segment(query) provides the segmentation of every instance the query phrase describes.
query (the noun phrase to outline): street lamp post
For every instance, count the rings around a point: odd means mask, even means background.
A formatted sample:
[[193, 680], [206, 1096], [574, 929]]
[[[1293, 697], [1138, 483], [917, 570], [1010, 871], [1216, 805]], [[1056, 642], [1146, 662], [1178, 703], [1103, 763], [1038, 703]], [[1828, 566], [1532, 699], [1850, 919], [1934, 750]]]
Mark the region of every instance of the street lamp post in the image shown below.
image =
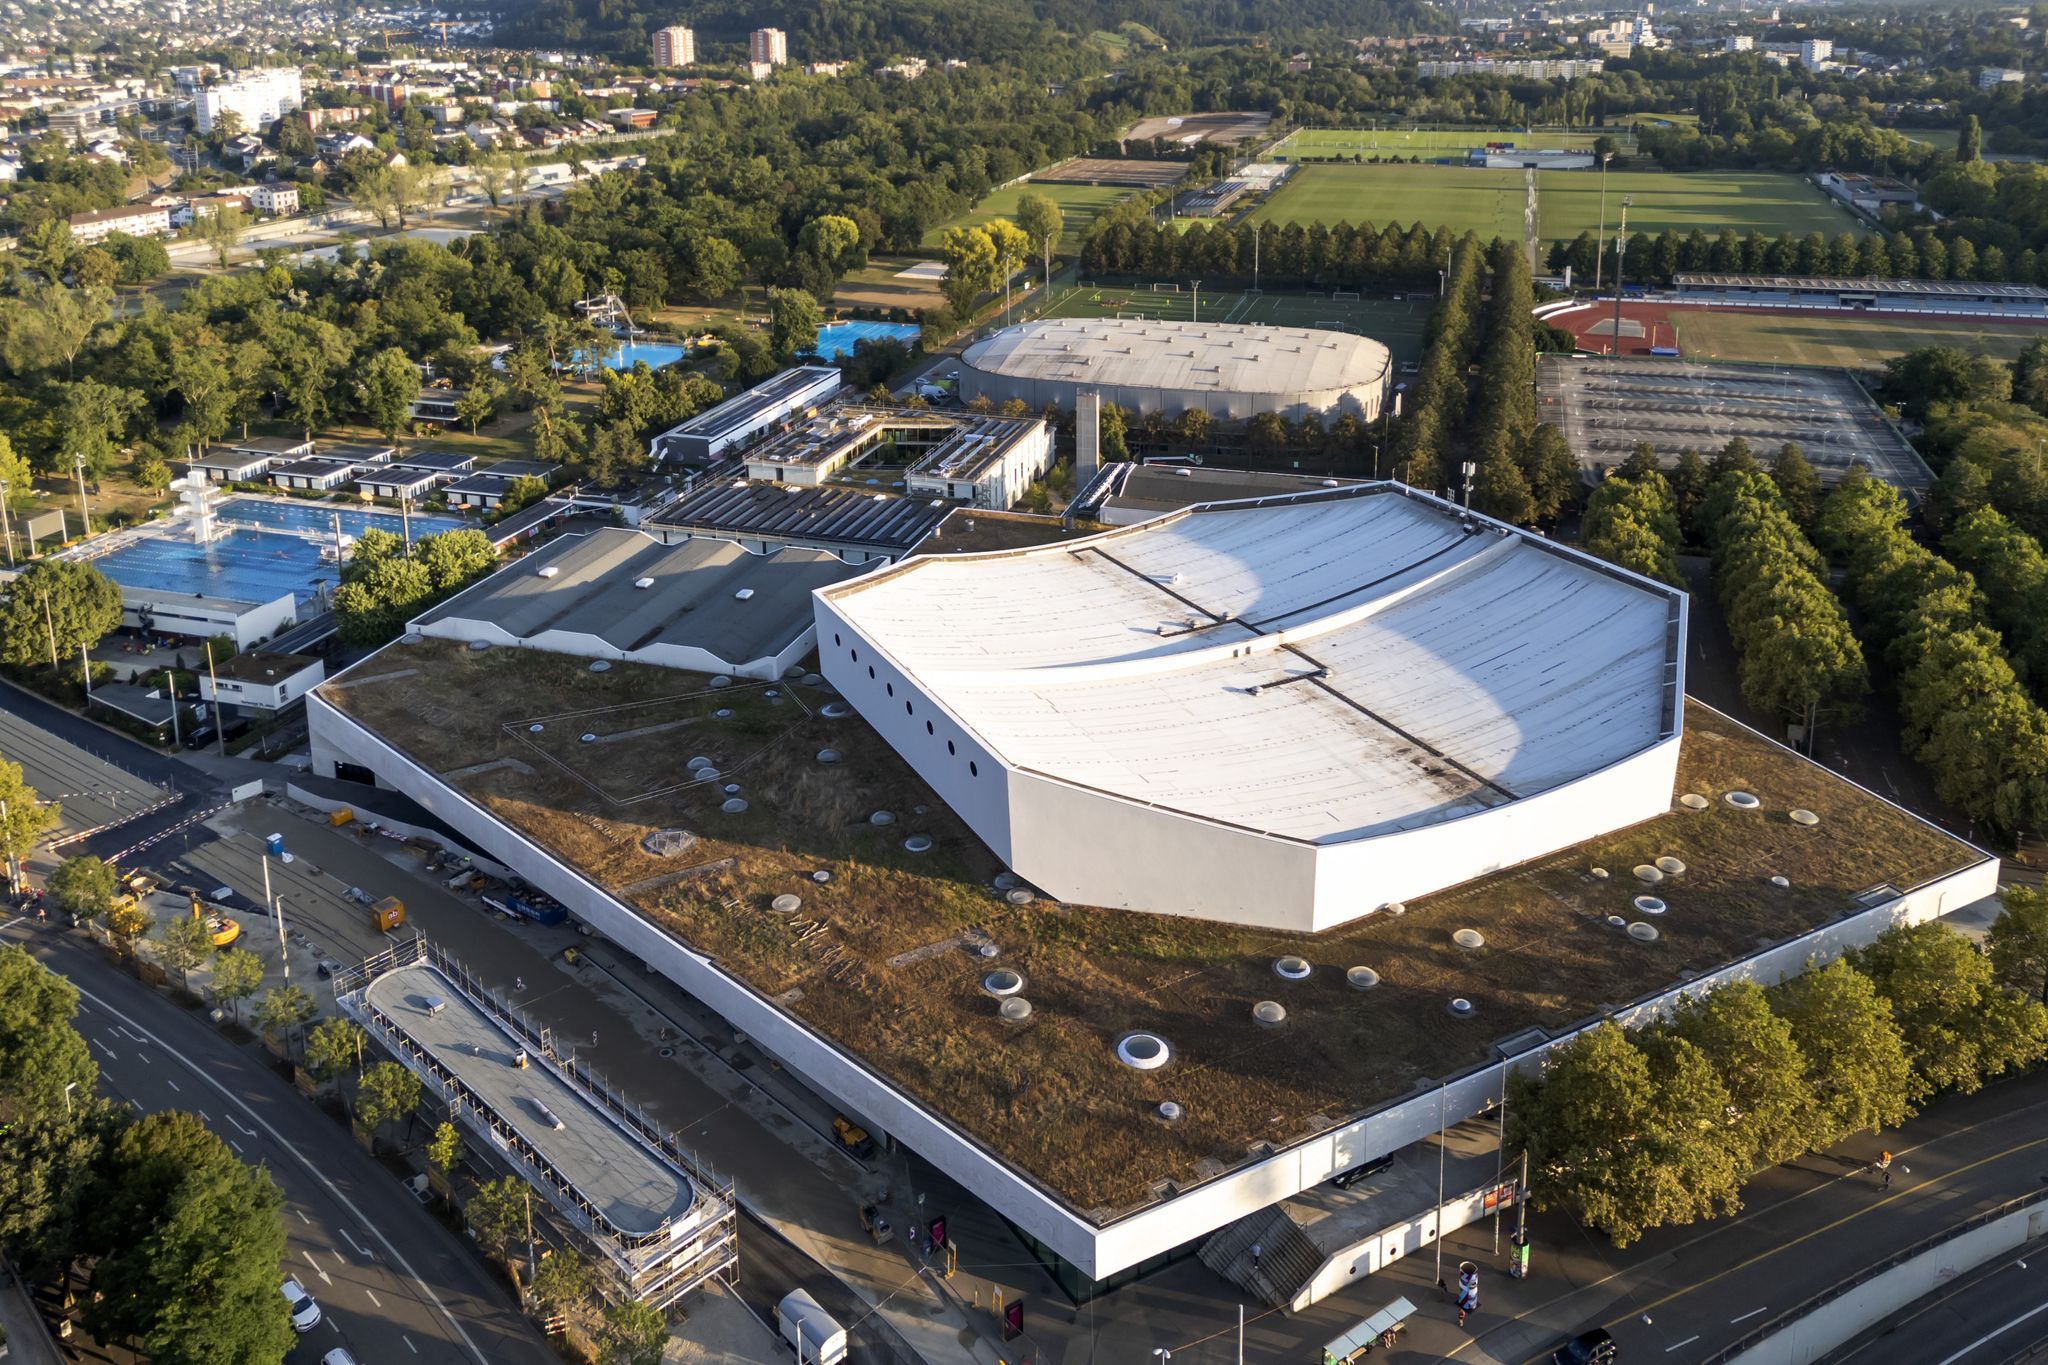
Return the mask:
[[66, 1103], [67, 1115], [72, 1114], [73, 1106], [71, 1094], [77, 1087], [78, 1083], [74, 1081], [65, 1084], [63, 1091]]
[[1254, 286], [1252, 292], [1256, 293], [1260, 292], [1259, 281], [1259, 241], [1262, 228], [1262, 223], [1255, 223], [1253, 227], [1254, 249]]
[[1616, 242], [1617, 260], [1614, 312], [1614, 331], [1612, 347], [1612, 354], [1618, 357], [1621, 352], [1622, 305], [1625, 261], [1627, 213], [1631, 205], [1631, 196], [1624, 195], [1621, 202], [1621, 210]]
[[84, 477], [86, 461], [82, 453], [75, 453], [73, 458], [74, 470], [76, 476], [85, 536], [91, 536], [90, 514]]
[[1596, 295], [1600, 286], [1604, 253], [1605, 223], [1605, 182], [1608, 163], [1612, 156], [1611, 152], [1602, 154], [1601, 163], [1599, 234], [1596, 243], [1596, 274], [1594, 288]]
[[4, 531], [7, 558], [10, 568], [16, 563], [11, 530], [11, 520], [7, 506], [10, 485], [7, 480], [0, 479], [0, 531]]

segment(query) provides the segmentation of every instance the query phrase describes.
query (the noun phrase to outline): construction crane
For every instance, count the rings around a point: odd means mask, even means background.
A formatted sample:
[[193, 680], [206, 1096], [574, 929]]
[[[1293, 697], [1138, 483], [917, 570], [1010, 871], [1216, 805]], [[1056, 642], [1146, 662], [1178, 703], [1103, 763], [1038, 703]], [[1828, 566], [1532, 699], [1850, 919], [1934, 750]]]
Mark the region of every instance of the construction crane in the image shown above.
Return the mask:
[[457, 21], [429, 21], [427, 26], [439, 30], [441, 46], [444, 50], [448, 47], [448, 30], [452, 27], [461, 26]]

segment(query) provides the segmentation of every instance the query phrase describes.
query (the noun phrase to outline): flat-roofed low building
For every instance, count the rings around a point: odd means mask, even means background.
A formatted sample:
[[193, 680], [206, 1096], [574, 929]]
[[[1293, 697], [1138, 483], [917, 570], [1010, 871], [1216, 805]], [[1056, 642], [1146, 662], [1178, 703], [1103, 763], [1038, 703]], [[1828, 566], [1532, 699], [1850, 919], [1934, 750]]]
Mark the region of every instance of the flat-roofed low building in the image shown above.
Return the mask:
[[842, 374], [835, 366], [815, 365], [786, 369], [750, 389], [692, 417], [654, 438], [650, 448], [653, 459], [706, 464], [778, 427], [788, 419], [829, 399], [844, 384]]
[[653, 514], [646, 522], [650, 529], [667, 537], [698, 536], [735, 540], [754, 549], [790, 545], [827, 549], [852, 563], [898, 558], [914, 550], [954, 510], [951, 504], [928, 498], [910, 498], [833, 486], [814, 487], [741, 480], [708, 483]]
[[322, 453], [308, 456], [275, 466], [268, 472], [271, 483], [280, 489], [298, 491], [331, 491], [349, 482], [359, 467], [358, 462]]
[[1250, 471], [1201, 466], [1115, 462], [1105, 465], [1096, 478], [1076, 496], [1069, 509], [1073, 518], [1117, 526], [1132, 525], [1195, 505], [1315, 491], [1348, 485], [1358, 481], [1278, 472]]
[[295, 460], [312, 454], [315, 448], [314, 441], [282, 437], [256, 437], [230, 444], [219, 444], [185, 462], [187, 469], [201, 472], [211, 483], [238, 483], [258, 480], [278, 462]]
[[97, 245], [114, 232], [136, 237], [159, 237], [167, 235], [171, 229], [169, 211], [162, 207], [144, 204], [99, 210], [71, 215], [68, 221], [74, 241], [81, 246]]
[[292, 705], [326, 678], [324, 661], [317, 656], [278, 653], [260, 649], [241, 652], [198, 674], [200, 699], [273, 714]]
[[788, 547], [756, 552], [731, 541], [700, 538], [669, 544], [639, 531], [607, 528], [560, 537], [426, 613], [410, 627], [424, 635], [771, 680], [778, 678], [812, 649], [816, 637], [810, 593], [864, 572], [825, 551]]
[[844, 405], [827, 409], [809, 421], [750, 449], [745, 457], [748, 478], [815, 487], [845, 475], [882, 450], [913, 457], [903, 481], [910, 496], [939, 497], [995, 510], [1009, 507], [1052, 463], [1052, 434], [1040, 417], [1010, 418], [970, 413]]
[[510, 460], [500, 462], [483, 469], [466, 472], [441, 487], [440, 491], [450, 506], [489, 510], [497, 508], [516, 482], [522, 479], [550, 480], [559, 467], [542, 462]]
[[424, 450], [406, 452], [389, 463], [369, 466], [359, 470], [356, 480], [359, 490], [375, 498], [390, 500], [419, 500], [440, 486], [455, 480], [470, 471], [475, 463], [472, 456], [451, 451]]

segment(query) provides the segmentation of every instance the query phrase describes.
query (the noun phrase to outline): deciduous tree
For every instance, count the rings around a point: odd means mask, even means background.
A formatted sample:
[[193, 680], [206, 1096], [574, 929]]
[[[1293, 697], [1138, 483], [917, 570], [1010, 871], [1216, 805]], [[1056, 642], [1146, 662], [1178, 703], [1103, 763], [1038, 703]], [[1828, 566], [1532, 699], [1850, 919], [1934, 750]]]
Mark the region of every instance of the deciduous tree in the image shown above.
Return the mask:
[[229, 1006], [238, 1021], [240, 1003], [260, 987], [264, 973], [263, 961], [253, 953], [241, 948], [229, 947], [217, 953], [211, 973], [211, 989], [216, 999]]

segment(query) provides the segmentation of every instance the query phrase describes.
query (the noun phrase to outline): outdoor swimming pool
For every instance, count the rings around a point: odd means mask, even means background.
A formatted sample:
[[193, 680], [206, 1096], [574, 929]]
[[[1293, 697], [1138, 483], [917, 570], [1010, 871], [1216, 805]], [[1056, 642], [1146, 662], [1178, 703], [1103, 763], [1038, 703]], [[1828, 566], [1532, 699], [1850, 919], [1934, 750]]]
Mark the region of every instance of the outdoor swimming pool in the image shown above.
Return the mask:
[[603, 362], [606, 368], [618, 371], [631, 370], [637, 362], [644, 361], [651, 369], [658, 369], [682, 359], [688, 352], [684, 346], [668, 343], [628, 340], [619, 344], [617, 350]]
[[870, 321], [833, 322], [820, 327], [816, 355], [825, 361], [835, 361], [850, 355], [858, 341], [896, 340], [910, 345], [920, 334], [920, 327], [913, 324], [898, 324]]
[[[345, 536], [354, 537], [371, 528], [401, 533], [401, 517], [396, 513], [238, 496], [215, 506], [215, 516], [230, 529], [206, 546], [195, 545], [177, 524], [147, 531], [98, 556], [84, 555], [112, 580], [126, 587], [186, 593], [240, 601], [267, 602], [290, 592], [303, 602], [314, 599], [316, 583], [332, 588], [337, 581], [336, 565], [320, 562], [321, 545], [330, 543], [336, 517]], [[460, 518], [415, 514], [410, 519], [414, 538], [463, 526]]]

